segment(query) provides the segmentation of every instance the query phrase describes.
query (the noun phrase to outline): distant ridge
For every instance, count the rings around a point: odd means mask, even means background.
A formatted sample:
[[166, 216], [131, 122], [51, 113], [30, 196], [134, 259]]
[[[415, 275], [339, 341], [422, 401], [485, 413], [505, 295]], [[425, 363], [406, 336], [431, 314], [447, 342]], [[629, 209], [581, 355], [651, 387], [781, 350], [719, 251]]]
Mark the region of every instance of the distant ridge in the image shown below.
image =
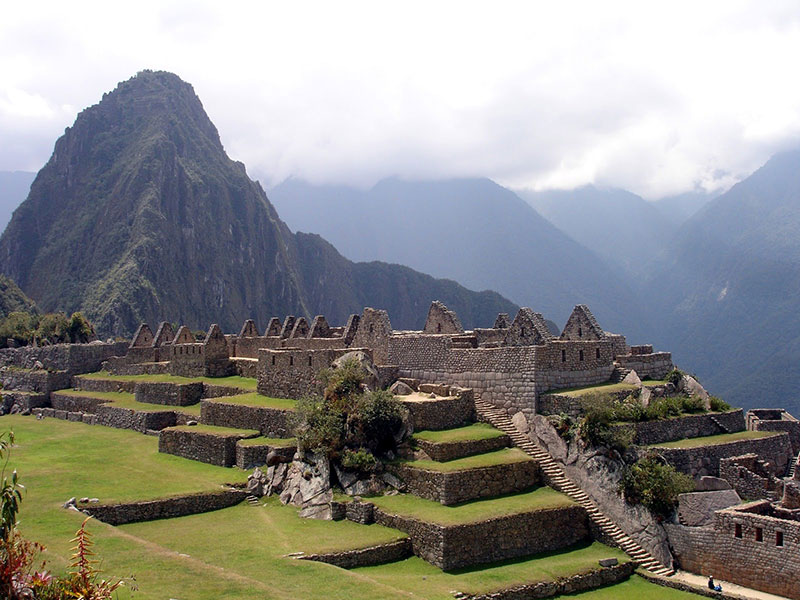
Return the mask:
[[80, 112], [75, 122], [56, 143], [52, 157], [37, 176], [26, 199], [16, 211], [0, 241], [0, 271], [11, 277], [45, 310], [83, 311], [94, 323], [100, 334], [130, 334], [141, 321], [172, 320], [200, 329], [213, 320], [229, 331], [238, 330], [245, 318], [255, 318], [263, 328], [270, 316], [291, 313], [310, 317], [323, 312], [331, 323], [343, 323], [349, 313], [360, 312], [365, 304], [389, 310], [396, 328], [420, 327], [431, 299], [439, 299], [458, 312], [465, 325], [490, 325], [498, 312], [513, 312], [517, 306], [493, 292], [472, 292], [451, 281], [437, 280], [407, 268], [381, 263], [353, 264], [318, 236], [292, 235], [258, 184], [248, 178], [243, 164], [228, 159], [216, 129], [190, 85], [171, 73], [143, 71], [104, 96], [101, 102]]

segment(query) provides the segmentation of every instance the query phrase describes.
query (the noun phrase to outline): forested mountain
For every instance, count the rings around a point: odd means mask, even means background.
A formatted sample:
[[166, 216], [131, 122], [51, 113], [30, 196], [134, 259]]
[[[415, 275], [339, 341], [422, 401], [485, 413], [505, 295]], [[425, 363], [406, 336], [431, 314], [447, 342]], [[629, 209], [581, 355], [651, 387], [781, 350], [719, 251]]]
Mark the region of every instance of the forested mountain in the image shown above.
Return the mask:
[[130, 334], [140, 321], [177, 320], [198, 329], [216, 321], [227, 331], [237, 330], [245, 318], [255, 318], [263, 328], [270, 316], [290, 313], [311, 316], [322, 312], [335, 324], [366, 305], [387, 309], [396, 327], [421, 327], [430, 300], [440, 299], [460, 314], [466, 325], [490, 325], [498, 312], [513, 312], [516, 306], [493, 292], [474, 293], [451, 281], [436, 280], [406, 268], [379, 263], [353, 264], [318, 236], [293, 235], [285, 225], [259, 185], [248, 177], [243, 164], [228, 159], [216, 130], [191, 86], [171, 73], [143, 71], [104, 96], [101, 102], [83, 111], [57, 142], [52, 156], [36, 178], [27, 198], [16, 211], [0, 241], [0, 271], [14, 279], [43, 311], [82, 311], [93, 321], [100, 334]]
[[0, 232], [4, 230], [10, 219], [13, 212], [25, 198], [29, 191], [36, 174], [31, 172], [23, 171], [0, 171]]

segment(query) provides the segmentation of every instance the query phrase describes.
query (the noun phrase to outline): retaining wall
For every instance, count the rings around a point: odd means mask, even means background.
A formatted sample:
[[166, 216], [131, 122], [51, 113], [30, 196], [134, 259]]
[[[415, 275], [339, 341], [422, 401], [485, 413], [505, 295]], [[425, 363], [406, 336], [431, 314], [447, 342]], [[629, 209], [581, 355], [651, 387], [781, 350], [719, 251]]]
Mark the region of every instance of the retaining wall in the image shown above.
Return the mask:
[[445, 398], [426, 398], [416, 395], [413, 400], [406, 396], [397, 397], [409, 410], [415, 430], [439, 430], [455, 428], [475, 420], [475, 407], [472, 389], [450, 388], [450, 393], [456, 395]]
[[159, 430], [176, 425], [176, 416], [174, 411], [165, 409], [164, 411], [153, 412], [137, 411], [130, 409], [117, 407], [107, 404], [103, 404], [96, 407], [94, 411], [95, 417], [94, 424], [123, 429], [129, 429], [143, 433], [150, 431]]
[[511, 440], [509, 436], [504, 434], [498, 437], [480, 440], [468, 440], [453, 442], [432, 442], [417, 438], [414, 440], [418, 447], [422, 450], [434, 461], [443, 462], [472, 455], [485, 453], [507, 447], [511, 445]]
[[173, 406], [186, 406], [198, 403], [203, 395], [204, 387], [202, 382], [184, 383], [179, 384], [166, 382], [138, 382], [135, 386], [134, 391], [136, 401], [145, 403], [158, 404]]
[[41, 369], [32, 370], [21, 368], [12, 367], [5, 370], [0, 373], [3, 390], [15, 390], [36, 392], [48, 395], [51, 391], [70, 387], [70, 375], [65, 371], [49, 371]]
[[201, 405], [201, 420], [204, 424], [242, 429], [257, 429], [263, 436], [282, 438], [291, 437], [292, 430], [290, 420], [293, 412], [266, 407], [250, 406], [233, 403], [227, 403], [222, 400], [202, 400]]
[[84, 512], [104, 522], [114, 526], [138, 522], [169, 518], [173, 518], [217, 510], [235, 505], [244, 500], [247, 495], [247, 491], [231, 489], [212, 492], [206, 492], [188, 495], [129, 503], [109, 504], [79, 504], [78, 508]]
[[237, 443], [236, 450], [236, 466], [244, 470], [246, 470], [265, 465], [270, 452], [273, 451], [278, 455], [290, 461], [296, 452], [296, 446], [272, 446], [268, 444], [258, 445], [244, 445]]
[[236, 460], [236, 442], [241, 439], [246, 439], [257, 435], [256, 431], [227, 434], [217, 434], [198, 431], [170, 429], [162, 429], [159, 434], [159, 452], [167, 453], [202, 462], [228, 467], [233, 466]]
[[308, 560], [328, 563], [338, 567], [348, 569], [375, 565], [402, 560], [412, 555], [412, 545], [409, 537], [396, 541], [371, 547], [331, 553], [306, 555], [298, 557], [303, 560]]
[[102, 362], [113, 356], [123, 356], [127, 353], [128, 342], [105, 343], [95, 342], [87, 344], [59, 344], [42, 347], [29, 347], [0, 349], [0, 366], [15, 366], [32, 369], [36, 362], [41, 362], [45, 369], [66, 371], [71, 375], [94, 372], [99, 370]]

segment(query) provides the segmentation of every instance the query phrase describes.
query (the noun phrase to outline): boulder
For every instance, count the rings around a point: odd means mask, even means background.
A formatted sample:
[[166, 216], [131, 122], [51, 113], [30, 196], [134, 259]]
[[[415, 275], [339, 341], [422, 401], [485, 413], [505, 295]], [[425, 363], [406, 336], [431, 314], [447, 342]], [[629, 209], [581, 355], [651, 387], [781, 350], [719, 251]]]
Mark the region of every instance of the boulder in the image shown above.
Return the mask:
[[702, 476], [696, 484], [696, 491], [715, 491], [733, 489], [727, 480], [711, 476]]
[[603, 567], [608, 567], [615, 566], [619, 563], [617, 558], [606, 558], [608, 559], [603, 559], [599, 560], [599, 565]]
[[622, 383], [633, 385], [638, 386], [636, 387], [641, 387], [642, 383], [641, 380], [635, 370], [632, 370], [623, 378]]
[[638, 398], [639, 402], [643, 408], [647, 408], [649, 405], [653, 394], [650, 388], [642, 387], [639, 392]]
[[511, 420], [516, 429], [523, 433], [527, 434], [530, 430], [530, 426], [525, 416], [522, 412], [516, 412], [511, 419]]
[[681, 524], [690, 527], [699, 527], [712, 524], [715, 511], [739, 504], [742, 500], [734, 489], [686, 493], [678, 495], [678, 519]]
[[706, 410], [710, 410], [710, 396], [703, 386], [694, 378], [688, 375], [683, 375], [678, 386], [678, 390], [683, 392], [691, 396], [701, 397], [704, 401], [704, 407]]
[[252, 495], [258, 497], [265, 495], [268, 485], [268, 480], [267, 475], [257, 468], [248, 477], [246, 489], [247, 492]]
[[402, 396], [409, 395], [413, 394], [413, 389], [402, 381], [396, 381], [388, 390], [394, 395]]
[[332, 368], [339, 368], [344, 362], [355, 359], [366, 373], [364, 381], [364, 385], [371, 390], [375, 390], [379, 389], [380, 378], [377, 370], [373, 362], [367, 354], [363, 351], [352, 351], [344, 354], [332, 362]]

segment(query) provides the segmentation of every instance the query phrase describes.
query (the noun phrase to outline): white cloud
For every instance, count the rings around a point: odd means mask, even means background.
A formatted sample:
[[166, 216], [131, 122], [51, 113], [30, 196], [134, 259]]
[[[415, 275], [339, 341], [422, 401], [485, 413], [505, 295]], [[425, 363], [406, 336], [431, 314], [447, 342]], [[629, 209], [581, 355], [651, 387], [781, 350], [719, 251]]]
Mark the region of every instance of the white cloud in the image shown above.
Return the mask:
[[8, 5], [0, 26], [0, 135], [16, 152], [0, 151], [0, 169], [35, 169], [45, 162], [56, 138], [76, 115], [63, 106], [85, 107], [142, 68], [170, 69], [194, 85], [231, 155], [247, 164], [251, 172], [276, 182], [292, 174], [320, 182], [367, 184], [391, 174], [413, 177], [484, 175], [513, 186], [570, 186], [593, 182], [620, 186], [652, 198], [699, 187], [720, 187], [758, 167], [773, 152], [800, 140], [800, 81], [794, 76], [800, 49], [800, 10], [796, 2], [676, 1], [661, 4], [634, 2], [487, 3], [467, 2], [300, 2], [147, 2], [134, 5], [94, 2], [31, 2]]

